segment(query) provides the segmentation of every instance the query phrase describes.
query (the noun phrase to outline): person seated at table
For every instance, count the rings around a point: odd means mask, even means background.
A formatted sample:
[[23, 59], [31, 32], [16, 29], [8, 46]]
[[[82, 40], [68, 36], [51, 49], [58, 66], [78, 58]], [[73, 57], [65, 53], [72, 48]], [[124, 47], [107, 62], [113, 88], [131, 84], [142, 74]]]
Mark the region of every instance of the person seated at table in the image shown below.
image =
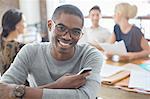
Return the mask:
[[[131, 24], [129, 23], [129, 19], [134, 18], [136, 16], [137, 12], [137, 7], [135, 5], [131, 5], [128, 3], [120, 3], [115, 6], [115, 9], [114, 20], [116, 24], [114, 27], [114, 32], [111, 37], [109, 42], [112, 43], [116, 43], [114, 42], [123, 40], [125, 43], [126, 48], [128, 53], [120, 56], [120, 59], [125, 60], [130, 60], [145, 57], [149, 55], [150, 53], [150, 48], [148, 44], [148, 42], [144, 37], [141, 31], [138, 27], [133, 24]], [[107, 56], [109, 57], [113, 55], [113, 53], [109, 53], [108, 51]]]
[[7, 11], [6, 11], [3, 16], [2, 19], [2, 32], [0, 38], [0, 72], [2, 76], [10, 66], [14, 59], [16, 55], [19, 51], [24, 45], [24, 44], [19, 42], [15, 40], [18, 36], [19, 35], [23, 33], [24, 33], [25, 27], [26, 26], [24, 17], [22, 12], [21, 12], [17, 9], [11, 9]]
[[92, 23], [92, 26], [87, 28], [86, 27], [86, 31], [89, 41], [93, 41], [96, 40], [100, 43], [103, 43], [108, 41], [108, 37], [109, 38], [111, 33], [105, 28], [99, 25], [100, 18], [102, 17], [101, 12], [101, 10], [99, 6], [94, 6], [90, 9], [89, 13], [89, 17]]
[[[5, 72], [1, 79], [2, 84], [0, 84], [0, 95], [1, 99], [13, 99], [17, 98], [24, 99], [96, 99], [96, 95], [98, 94], [100, 87], [100, 75], [99, 77], [101, 67], [103, 62], [103, 58], [100, 52], [96, 48], [92, 47], [87, 44], [77, 44], [82, 34], [82, 30], [84, 22], [84, 18], [82, 12], [76, 6], [70, 5], [63, 5], [56, 8], [52, 16], [52, 20], [48, 20], [48, 27], [51, 32], [51, 42], [39, 43], [33, 43], [25, 45], [19, 52], [16, 57], [14, 61], [6, 73]], [[35, 82], [33, 86], [27, 87], [23, 85], [28, 75], [31, 75], [34, 79]], [[92, 69], [91, 73], [89, 72], [85, 72], [77, 75], [78, 72], [87, 67]]]
[[102, 16], [101, 14], [101, 10], [99, 6], [96, 5], [92, 7], [89, 11], [89, 17], [91, 21], [92, 25], [89, 27], [84, 27], [83, 31], [84, 33], [84, 34], [81, 39], [80, 42], [83, 43], [88, 43], [95, 47], [99, 49], [101, 47], [97, 46], [100, 44], [98, 43], [103, 43], [108, 42], [109, 39], [107, 38], [109, 38], [111, 34], [108, 30], [109, 29], [103, 28], [105, 27], [100, 26], [99, 22]]

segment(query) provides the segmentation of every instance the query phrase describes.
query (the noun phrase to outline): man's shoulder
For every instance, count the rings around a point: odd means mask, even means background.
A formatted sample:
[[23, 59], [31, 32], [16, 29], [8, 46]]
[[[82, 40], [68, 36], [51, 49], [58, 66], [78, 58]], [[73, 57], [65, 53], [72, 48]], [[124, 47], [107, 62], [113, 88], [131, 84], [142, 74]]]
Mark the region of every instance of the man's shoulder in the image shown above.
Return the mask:
[[82, 29], [86, 32], [90, 32], [94, 30], [90, 27], [84, 27], [84, 29]]
[[103, 56], [101, 52], [102, 51], [100, 51], [94, 47], [90, 45], [86, 44], [81, 44], [79, 45], [78, 46], [78, 50], [79, 48], [78, 52], [77, 57], [80, 57], [78, 58], [85, 60], [83, 61], [94, 60], [92, 61], [99, 60], [103, 60]]
[[82, 43], [84, 44], [77, 44], [76, 47], [78, 47], [80, 49], [87, 48], [91, 46], [87, 43]]
[[81, 52], [88, 54], [87, 53], [97, 52], [95, 53], [101, 53], [99, 50], [92, 46], [87, 43], [85, 44], [77, 44], [77, 49], [78, 47], [80, 53]]
[[49, 45], [49, 42], [35, 42], [33, 43], [29, 43], [24, 46], [29, 47], [31, 48], [32, 47], [40, 47], [38, 48]]
[[100, 26], [99, 25], [99, 30], [108, 34], [111, 34], [107, 28]]
[[35, 42], [33, 43], [29, 43], [24, 46], [23, 49], [25, 49], [29, 51], [37, 51], [38, 49], [45, 48], [46, 50], [46, 48], [49, 44], [49, 42]]

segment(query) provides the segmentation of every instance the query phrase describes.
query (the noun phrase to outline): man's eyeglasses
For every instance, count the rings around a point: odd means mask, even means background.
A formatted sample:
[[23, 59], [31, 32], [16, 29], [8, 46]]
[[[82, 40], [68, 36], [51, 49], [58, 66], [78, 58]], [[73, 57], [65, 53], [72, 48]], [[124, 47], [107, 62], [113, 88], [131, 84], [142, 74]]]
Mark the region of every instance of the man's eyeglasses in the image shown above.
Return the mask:
[[80, 28], [76, 28], [70, 29], [66, 26], [60, 23], [60, 24], [55, 25], [56, 33], [59, 35], [65, 35], [68, 31], [71, 37], [76, 39], [80, 38], [81, 34], [83, 34], [81, 29]]

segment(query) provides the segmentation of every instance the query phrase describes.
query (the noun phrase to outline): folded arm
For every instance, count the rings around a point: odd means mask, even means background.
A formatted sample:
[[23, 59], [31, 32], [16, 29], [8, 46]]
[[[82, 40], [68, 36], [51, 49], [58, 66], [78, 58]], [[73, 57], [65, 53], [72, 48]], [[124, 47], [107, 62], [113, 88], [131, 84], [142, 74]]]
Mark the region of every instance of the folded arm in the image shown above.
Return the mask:
[[[57, 84], [54, 82], [51, 83], [47, 85], [40, 86], [36, 88], [26, 87], [25, 94], [25, 99], [95, 99], [98, 92], [100, 88], [99, 89], [100, 83], [100, 77], [99, 75], [101, 66], [103, 62], [102, 54], [101, 56], [98, 51], [92, 51], [94, 52], [90, 53], [89, 54], [86, 58], [84, 65], [84, 67], [88, 67], [91, 66], [92, 68], [92, 72], [89, 77], [88, 76], [86, 80], [85, 77], [90, 74], [86, 74], [83, 77], [79, 75], [80, 76], [73, 75], [71, 75], [76, 77], [73, 80], [71, 76], [64, 76], [67, 78], [63, 78], [63, 81], [62, 81], [62, 77], [61, 79], [58, 79]], [[12, 99], [14, 98], [10, 98], [8, 94], [10, 94], [11, 93], [13, 88], [10, 86], [13, 84], [19, 85], [24, 84], [25, 81], [29, 72], [28, 67], [28, 65], [29, 67], [31, 62], [28, 62], [32, 60], [27, 54], [31, 54], [33, 53], [28, 53], [28, 51], [26, 51], [26, 48], [23, 48], [19, 53], [16, 58], [14, 62], [7, 72], [2, 76], [1, 82], [6, 83], [7, 83], [5, 87], [4, 88], [0, 90], [0, 94], [7, 94], [3, 99]], [[71, 82], [69, 82], [67, 81], [68, 77], [70, 77], [69, 79], [72, 79]], [[61, 85], [61, 83], [64, 82], [66, 83]], [[70, 88], [70, 83], [73, 85]], [[79, 81], [81, 81], [82, 82], [80, 84]], [[75, 80], [78, 79], [77, 81]], [[66, 86], [65, 88], [63, 87]], [[0, 86], [1, 88], [1, 84]], [[81, 77], [81, 80], [80, 79]], [[4, 89], [6, 90], [3, 90]]]

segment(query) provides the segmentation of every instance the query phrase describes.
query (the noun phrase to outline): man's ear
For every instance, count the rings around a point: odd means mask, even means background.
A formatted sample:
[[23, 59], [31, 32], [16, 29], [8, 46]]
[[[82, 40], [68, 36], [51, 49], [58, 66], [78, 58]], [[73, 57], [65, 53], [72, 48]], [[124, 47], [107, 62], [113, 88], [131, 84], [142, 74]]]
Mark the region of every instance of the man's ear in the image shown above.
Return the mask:
[[48, 27], [49, 31], [51, 31], [53, 23], [53, 21], [52, 20], [48, 20]]

